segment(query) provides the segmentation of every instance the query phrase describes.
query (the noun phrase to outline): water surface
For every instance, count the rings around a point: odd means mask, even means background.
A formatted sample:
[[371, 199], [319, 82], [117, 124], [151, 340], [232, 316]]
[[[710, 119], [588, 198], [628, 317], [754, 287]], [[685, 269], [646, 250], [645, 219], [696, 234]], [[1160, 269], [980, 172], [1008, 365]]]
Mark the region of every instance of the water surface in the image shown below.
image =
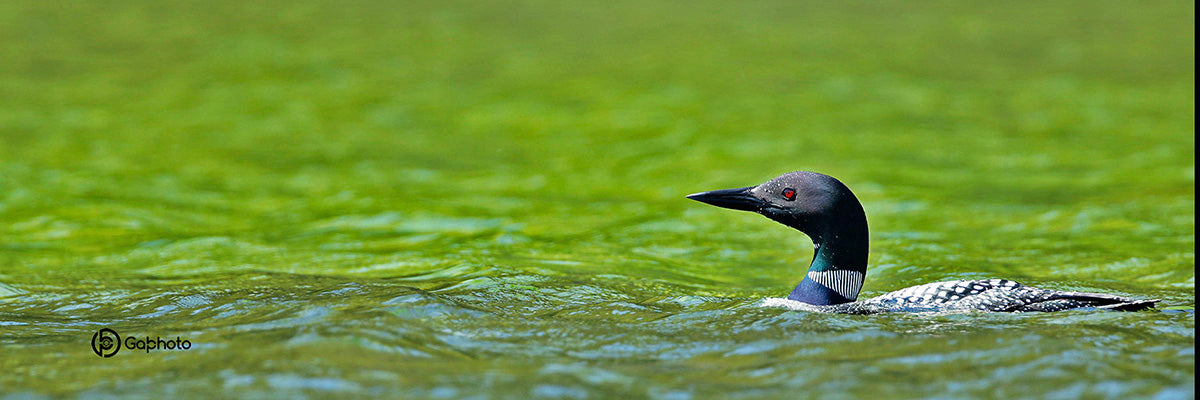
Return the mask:
[[[1180, 2], [1019, 4], [629, 2], [594, 4], [551, 2], [131, 2], [66, 4], [19, 1], [0, 3], [0, 302], [0, 397], [132, 397], [663, 398], [1194, 398], [1194, 5]], [[762, 298], [783, 296], [798, 281], [813, 253], [807, 237], [761, 217], [690, 202], [682, 196], [702, 190], [750, 186], [790, 170], [813, 170], [839, 177], [861, 198], [873, 233], [865, 297], [937, 280], [1003, 277], [1046, 288], [1091, 291], [1164, 300], [1159, 311], [857, 316], [815, 314], [758, 307]], [[188, 350], [121, 350], [109, 359], [94, 355], [90, 340], [103, 327], [133, 338], [187, 339]]]

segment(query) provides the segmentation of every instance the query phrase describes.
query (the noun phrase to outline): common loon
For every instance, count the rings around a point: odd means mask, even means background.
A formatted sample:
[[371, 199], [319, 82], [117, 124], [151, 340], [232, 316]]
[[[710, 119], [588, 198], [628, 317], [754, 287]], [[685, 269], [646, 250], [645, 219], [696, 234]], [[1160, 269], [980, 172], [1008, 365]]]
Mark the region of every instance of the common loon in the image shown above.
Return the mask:
[[943, 281], [910, 287], [862, 301], [856, 301], [866, 274], [868, 255], [868, 227], [863, 207], [848, 187], [833, 177], [813, 172], [799, 171], [785, 174], [757, 186], [704, 192], [687, 195], [690, 199], [725, 208], [755, 212], [807, 234], [812, 240], [815, 248], [813, 260], [805, 277], [786, 298], [768, 298], [762, 305], [820, 312], [858, 314], [898, 312], [984, 311], [997, 312], [1058, 311], [1077, 308], [1092, 308], [1133, 311], [1151, 308], [1160, 300], [1138, 300], [1106, 294], [1060, 291], [1035, 288], [1004, 279]]

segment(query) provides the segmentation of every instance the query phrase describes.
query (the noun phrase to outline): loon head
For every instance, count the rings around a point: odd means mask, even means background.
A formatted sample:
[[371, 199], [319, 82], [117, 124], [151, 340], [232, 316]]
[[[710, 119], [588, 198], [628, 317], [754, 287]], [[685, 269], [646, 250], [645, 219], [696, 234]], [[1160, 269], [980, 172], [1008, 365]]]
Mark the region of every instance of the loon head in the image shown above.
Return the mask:
[[801, 231], [811, 237], [818, 246], [833, 238], [829, 236], [836, 231], [837, 225], [852, 222], [863, 213], [861, 205], [853, 194], [842, 182], [828, 175], [805, 171], [798, 171], [785, 174], [756, 186], [703, 192], [688, 195], [687, 198], [720, 207], [755, 212], [773, 220]]
[[855, 301], [866, 273], [869, 242], [866, 218], [861, 204], [854, 195], [843, 183], [832, 177], [814, 172], [798, 171], [785, 174], [756, 186], [696, 193], [686, 196], [691, 199], [720, 207], [754, 212], [805, 233], [812, 239], [815, 249], [814, 255], [805, 278], [790, 295], [789, 299], [820, 305], [836, 304]]

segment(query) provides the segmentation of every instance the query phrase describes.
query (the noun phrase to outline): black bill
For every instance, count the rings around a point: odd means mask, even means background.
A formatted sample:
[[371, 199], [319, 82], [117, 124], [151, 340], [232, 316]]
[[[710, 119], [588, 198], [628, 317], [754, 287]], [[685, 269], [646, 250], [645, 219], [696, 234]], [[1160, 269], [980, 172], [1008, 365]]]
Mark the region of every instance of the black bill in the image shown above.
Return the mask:
[[756, 197], [751, 192], [754, 187], [746, 187], [744, 188], [717, 190], [704, 192], [688, 195], [687, 198], [720, 207], [746, 211], [759, 212], [768, 204]]

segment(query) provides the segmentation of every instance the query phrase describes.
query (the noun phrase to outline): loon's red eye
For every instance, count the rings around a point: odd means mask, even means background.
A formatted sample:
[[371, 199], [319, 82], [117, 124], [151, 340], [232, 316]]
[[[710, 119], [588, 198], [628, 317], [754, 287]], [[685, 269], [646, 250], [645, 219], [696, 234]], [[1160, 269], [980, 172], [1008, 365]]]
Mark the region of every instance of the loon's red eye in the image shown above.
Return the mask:
[[789, 201], [793, 201], [794, 200], [796, 196], [796, 192], [794, 189], [790, 188], [785, 188], [781, 193], [784, 198]]

